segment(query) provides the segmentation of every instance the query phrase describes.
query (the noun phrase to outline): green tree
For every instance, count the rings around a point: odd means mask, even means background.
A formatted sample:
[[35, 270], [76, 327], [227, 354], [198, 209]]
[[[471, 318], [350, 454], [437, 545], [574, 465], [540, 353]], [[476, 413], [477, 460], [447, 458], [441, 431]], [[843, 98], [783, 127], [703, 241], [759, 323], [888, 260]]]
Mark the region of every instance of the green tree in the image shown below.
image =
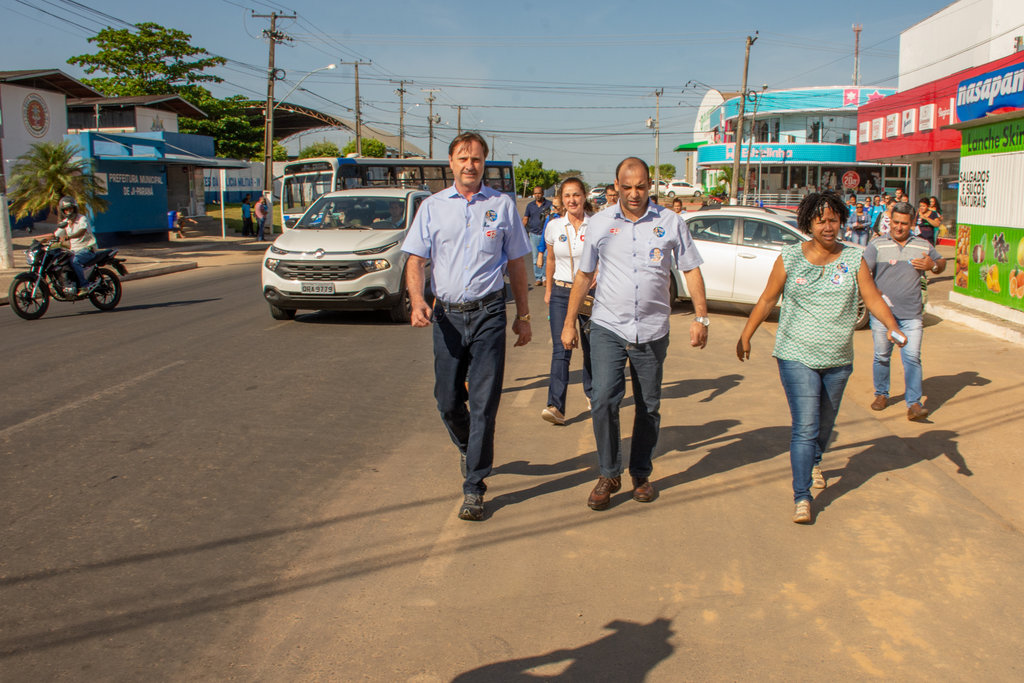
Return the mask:
[[289, 157], [285, 147], [277, 141], [274, 141], [272, 148], [272, 161], [287, 161]]
[[83, 80], [109, 96], [119, 96], [162, 94], [178, 94], [191, 102], [206, 91], [199, 84], [222, 81], [218, 76], [203, 73], [206, 69], [227, 63], [223, 57], [212, 55], [205, 50], [191, 45], [191, 35], [176, 29], [168, 29], [156, 23], [145, 22], [135, 25], [136, 30], [105, 28], [87, 40], [99, 47], [98, 53], [69, 57], [68, 63], [81, 66], [87, 74], [103, 73], [108, 75]]
[[107, 190], [80, 157], [81, 149], [66, 140], [59, 143], [44, 142], [33, 144], [29, 152], [19, 157], [12, 170], [9, 191], [12, 212], [19, 217], [37, 213], [45, 209], [56, 212], [57, 203], [64, 196], [72, 196], [80, 206], [89, 208], [94, 212], [104, 212], [109, 204], [99, 195]]
[[[675, 178], [676, 170], [675, 165], [668, 163], [659, 164], [660, 174], [660, 179], [667, 181]], [[649, 172], [652, 179], [655, 177], [655, 169], [654, 165], [649, 165]]]
[[535, 186], [539, 186], [545, 189], [549, 188], [558, 183], [560, 179], [559, 171], [544, 169], [541, 161], [534, 159], [520, 159], [515, 170], [515, 176], [517, 184], [517, 191], [528, 197]]
[[219, 100], [206, 92], [193, 103], [207, 114], [207, 118], [194, 119], [190, 118], [181, 118], [178, 123], [179, 131], [183, 133], [206, 135], [215, 138], [215, 152], [217, 156], [247, 160], [263, 160], [264, 128], [253, 121], [247, 113], [251, 102], [240, 94]]
[[[324, 141], [312, 143], [298, 152], [298, 159], [317, 157], [338, 157], [342, 155], [337, 145], [334, 142]], [[364, 140], [364, 154], [367, 150], [365, 141]]]
[[[377, 139], [373, 138], [362, 138], [362, 153], [363, 157], [382, 158], [386, 156], [386, 147], [384, 143]], [[345, 145], [341, 151], [341, 155], [345, 156], [356, 152], [356, 144], [354, 139]]]

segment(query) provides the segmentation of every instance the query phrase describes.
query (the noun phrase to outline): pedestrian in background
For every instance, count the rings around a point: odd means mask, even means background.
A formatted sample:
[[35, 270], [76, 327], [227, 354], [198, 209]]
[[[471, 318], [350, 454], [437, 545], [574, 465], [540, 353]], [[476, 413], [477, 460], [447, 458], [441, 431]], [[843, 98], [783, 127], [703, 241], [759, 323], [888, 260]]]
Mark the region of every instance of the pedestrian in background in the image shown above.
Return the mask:
[[620, 197], [617, 205], [591, 218], [570, 297], [561, 337], [565, 349], [573, 349], [580, 343], [575, 320], [600, 268], [590, 326], [592, 372], [592, 418], [601, 476], [588, 498], [588, 507], [600, 511], [610, 506], [611, 496], [621, 488], [622, 458], [619, 411], [625, 391], [624, 369], [628, 359], [635, 408], [629, 462], [634, 501], [645, 503], [655, 500], [656, 490], [650, 479], [660, 426], [660, 403], [663, 368], [669, 344], [669, 285], [673, 263], [684, 275], [696, 315], [689, 328], [690, 345], [702, 349], [706, 346], [708, 321], [704, 283], [700, 268], [702, 260], [681, 217], [649, 200], [651, 182], [648, 164], [634, 156], [621, 161], [616, 170], [616, 183]]
[[811, 488], [823, 489], [828, 485], [820, 468], [821, 459], [830, 439], [845, 387], [853, 367], [853, 334], [857, 316], [859, 293], [868, 309], [885, 325], [889, 340], [899, 326], [878, 290], [859, 249], [844, 245], [839, 239], [849, 208], [835, 192], [809, 194], [799, 205], [797, 219], [799, 229], [812, 238], [808, 241], [783, 247], [781, 255], [777, 258], [764, 290], [748, 319], [735, 348], [740, 362], [749, 359], [753, 334], [782, 297], [782, 305], [773, 354], [777, 360], [780, 376], [792, 417], [790, 455], [795, 506], [793, 522], [811, 523]]
[[[544, 236], [547, 253], [545, 288], [545, 301], [549, 307], [549, 319], [553, 344], [547, 405], [542, 412], [542, 419], [557, 425], [565, 424], [566, 400], [572, 349], [565, 349], [560, 337], [566, 320], [570, 292], [583, 250], [588, 223], [594, 210], [586, 195], [585, 186], [579, 178], [571, 177], [563, 181], [555, 198], [563, 208], [564, 215], [554, 217], [548, 221]], [[583, 389], [589, 403], [592, 393], [590, 348], [589, 335], [585, 332], [580, 335], [580, 343], [583, 355]], [[577, 319], [582, 330], [590, 316], [580, 314]]]
[[[921, 238], [910, 235], [913, 207], [906, 202], [893, 206], [890, 234], [872, 241], [864, 251], [864, 260], [885, 301], [890, 307], [900, 330], [907, 340], [900, 350], [903, 365], [905, 386], [904, 396], [909, 420], [922, 420], [930, 413], [922, 404], [922, 380], [921, 349], [923, 333], [923, 308], [921, 278], [927, 271], [938, 274], [944, 271], [946, 262], [932, 244]], [[870, 408], [876, 411], [883, 411], [888, 405], [890, 383], [890, 366], [893, 344], [888, 338], [886, 325], [872, 314], [870, 320], [874, 345], [873, 378], [875, 396]]]
[[619, 193], [614, 184], [609, 184], [606, 188], [605, 196], [606, 200], [605, 209], [612, 207], [618, 203], [619, 197]]
[[929, 197], [922, 197], [918, 203], [918, 207], [916, 225], [918, 235], [925, 240], [934, 245], [936, 241], [936, 230], [941, 224], [941, 218], [938, 212], [929, 207]]
[[[401, 249], [410, 255], [407, 262], [407, 288], [411, 302], [411, 325], [424, 328], [432, 323], [436, 402], [443, 422], [460, 454], [464, 499], [458, 513], [460, 519], [478, 521], [484, 518], [485, 479], [492, 470], [496, 419], [503, 385], [506, 343], [506, 314], [503, 274], [506, 269], [518, 312], [511, 331], [518, 336], [514, 346], [523, 346], [531, 340], [526, 256], [531, 248], [511, 197], [483, 184], [484, 163], [488, 153], [487, 142], [478, 133], [466, 132], [456, 137], [449, 145], [449, 162], [455, 184], [425, 199], [418, 210]], [[432, 262], [432, 290], [437, 297], [432, 308], [424, 299], [425, 265], [428, 259]]]
[[269, 203], [265, 194], [262, 194], [254, 208], [254, 212], [257, 220], [258, 232], [257, 237], [260, 242], [264, 241], [264, 236], [265, 226], [269, 216]]
[[526, 207], [523, 218], [523, 224], [527, 231], [532, 253], [534, 268], [534, 286], [540, 286], [543, 282], [544, 272], [538, 264], [538, 253], [540, 245], [543, 240], [543, 227], [552, 208], [552, 203], [544, 197], [542, 187], [536, 186], [533, 191], [533, 200]]
[[245, 237], [252, 236], [254, 231], [253, 231], [252, 208], [250, 201], [250, 195], [246, 194], [243, 198], [241, 207], [242, 223], [242, 236]]

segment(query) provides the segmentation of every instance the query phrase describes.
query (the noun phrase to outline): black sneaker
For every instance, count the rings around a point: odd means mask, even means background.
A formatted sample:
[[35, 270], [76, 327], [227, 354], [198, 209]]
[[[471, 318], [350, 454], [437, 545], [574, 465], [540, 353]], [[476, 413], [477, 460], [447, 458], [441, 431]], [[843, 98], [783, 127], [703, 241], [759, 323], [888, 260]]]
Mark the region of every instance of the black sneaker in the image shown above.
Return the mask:
[[470, 521], [481, 521], [484, 517], [483, 494], [465, 494], [464, 502], [460, 508], [458, 515], [459, 519]]

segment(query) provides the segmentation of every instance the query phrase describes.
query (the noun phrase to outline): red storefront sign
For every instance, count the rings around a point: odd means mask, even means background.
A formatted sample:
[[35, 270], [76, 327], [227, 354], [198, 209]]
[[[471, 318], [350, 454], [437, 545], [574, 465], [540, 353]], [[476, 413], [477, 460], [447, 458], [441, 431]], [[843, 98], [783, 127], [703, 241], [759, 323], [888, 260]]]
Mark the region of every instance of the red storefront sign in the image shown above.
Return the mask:
[[908, 155], [925, 154], [940, 151], [959, 151], [961, 142], [960, 131], [942, 128], [956, 121], [956, 100], [958, 84], [965, 79], [997, 69], [1024, 62], [1024, 52], [1013, 54], [986, 64], [961, 71], [906, 91], [861, 106], [858, 111], [858, 130], [857, 161], [866, 162], [890, 159]]

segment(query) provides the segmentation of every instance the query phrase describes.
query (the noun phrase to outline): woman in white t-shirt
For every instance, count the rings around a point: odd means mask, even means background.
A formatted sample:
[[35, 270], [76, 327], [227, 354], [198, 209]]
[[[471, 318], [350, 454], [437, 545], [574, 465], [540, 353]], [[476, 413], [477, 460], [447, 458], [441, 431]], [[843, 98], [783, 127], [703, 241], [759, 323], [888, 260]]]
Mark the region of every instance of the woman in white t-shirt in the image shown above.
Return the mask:
[[[572, 351], [565, 349], [561, 341], [561, 335], [567, 313], [570, 290], [582, 255], [588, 219], [594, 211], [586, 195], [586, 190], [580, 178], [571, 177], [563, 180], [558, 193], [563, 209], [560, 216], [549, 221], [543, 234], [547, 249], [545, 292], [545, 301], [549, 306], [549, 318], [553, 345], [547, 406], [542, 412], [542, 419], [557, 425], [565, 424], [565, 404], [568, 385], [569, 367]], [[586, 333], [580, 336], [583, 355], [583, 388], [589, 402], [591, 394], [591, 370], [589, 338]], [[579, 319], [581, 325], [585, 324], [588, 318], [580, 314]]]

